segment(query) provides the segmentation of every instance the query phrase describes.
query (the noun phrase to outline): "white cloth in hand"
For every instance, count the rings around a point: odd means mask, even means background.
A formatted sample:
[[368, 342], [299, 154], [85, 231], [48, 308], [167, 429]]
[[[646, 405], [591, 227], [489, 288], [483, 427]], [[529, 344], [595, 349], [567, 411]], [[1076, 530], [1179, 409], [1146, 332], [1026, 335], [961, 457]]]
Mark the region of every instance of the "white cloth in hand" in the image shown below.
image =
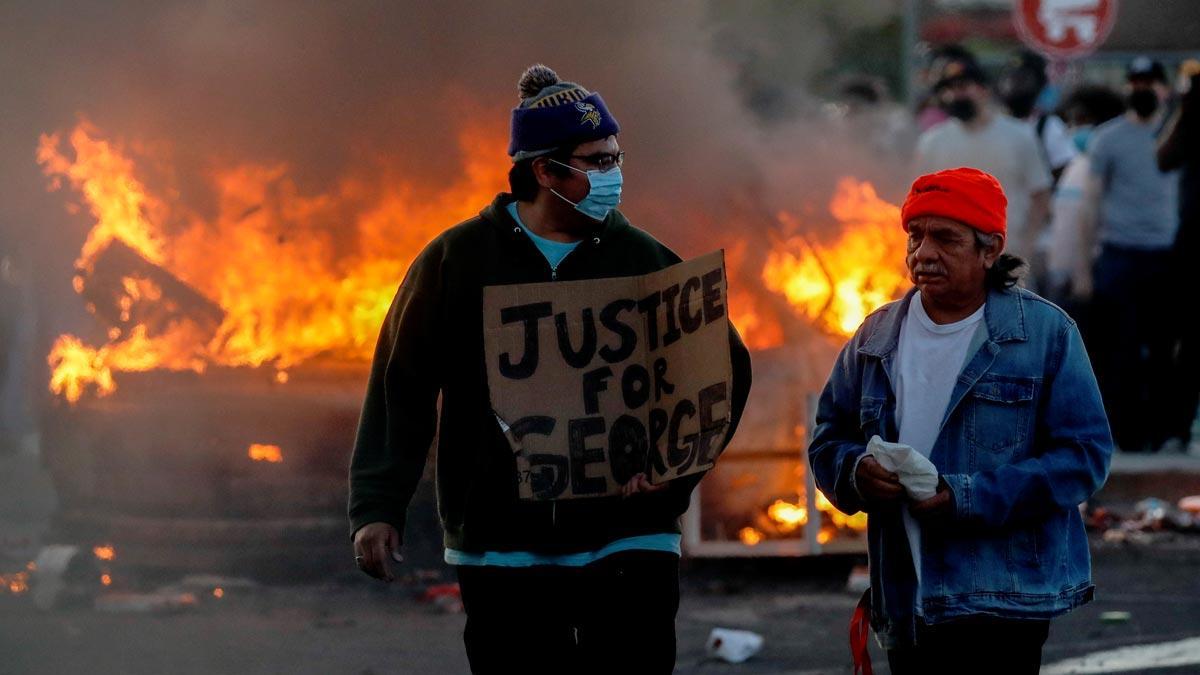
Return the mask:
[[874, 435], [867, 444], [866, 455], [874, 457], [883, 468], [898, 475], [901, 484], [912, 499], [922, 501], [932, 497], [936, 494], [940, 475], [930, 460], [909, 445], [883, 441], [880, 436]]

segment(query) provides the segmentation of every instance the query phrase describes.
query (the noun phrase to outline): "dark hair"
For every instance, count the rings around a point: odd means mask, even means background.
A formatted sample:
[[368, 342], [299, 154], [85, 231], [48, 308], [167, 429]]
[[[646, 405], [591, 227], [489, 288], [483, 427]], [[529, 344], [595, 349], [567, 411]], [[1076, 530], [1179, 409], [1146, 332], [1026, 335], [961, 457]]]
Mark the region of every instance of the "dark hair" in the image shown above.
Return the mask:
[[[985, 276], [985, 284], [989, 289], [1002, 290], [1012, 287], [1019, 282], [1027, 265], [1026, 261], [1020, 257], [1009, 253], [1001, 253], [994, 263], [992, 267], [987, 270]], [[976, 248], [981, 249], [991, 245], [997, 235], [987, 234], [976, 231], [975, 236]]]
[[[518, 201], [533, 201], [536, 197], [540, 187], [532, 168], [532, 163], [537, 159], [544, 157], [557, 160], [565, 163], [577, 146], [572, 146], [558, 149], [546, 155], [521, 160], [513, 164], [508, 175], [510, 191]], [[548, 170], [556, 175], [565, 176], [569, 170], [551, 162]]]
[[1099, 125], [1124, 113], [1125, 102], [1122, 96], [1112, 89], [1101, 85], [1085, 85], [1077, 88], [1070, 93], [1060, 106], [1060, 117], [1074, 125], [1088, 124]]

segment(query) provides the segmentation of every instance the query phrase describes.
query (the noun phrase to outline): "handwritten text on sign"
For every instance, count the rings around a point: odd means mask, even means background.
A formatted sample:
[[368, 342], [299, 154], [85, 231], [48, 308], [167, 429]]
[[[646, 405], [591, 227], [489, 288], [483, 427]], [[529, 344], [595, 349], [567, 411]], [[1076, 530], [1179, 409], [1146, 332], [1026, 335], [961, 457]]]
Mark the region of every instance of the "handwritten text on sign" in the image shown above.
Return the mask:
[[614, 495], [637, 473], [646, 472], [653, 484], [710, 469], [721, 450], [729, 423], [731, 375], [724, 252], [718, 251], [644, 276], [488, 287], [484, 291], [484, 319], [487, 365], [492, 407], [514, 450], [521, 498], [541, 500]]

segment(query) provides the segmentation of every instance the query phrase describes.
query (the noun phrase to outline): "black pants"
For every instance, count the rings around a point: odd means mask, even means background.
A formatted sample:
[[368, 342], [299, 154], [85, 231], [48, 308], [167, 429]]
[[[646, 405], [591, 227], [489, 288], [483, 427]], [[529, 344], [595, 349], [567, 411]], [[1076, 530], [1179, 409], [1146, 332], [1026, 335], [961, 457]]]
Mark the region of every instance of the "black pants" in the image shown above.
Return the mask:
[[893, 675], [927, 675], [979, 673], [994, 673], [1008, 675], [1037, 674], [1040, 669], [1042, 648], [1048, 636], [1049, 620], [1026, 621], [986, 617], [976, 617], [927, 626], [918, 622], [916, 646], [888, 650], [888, 661]]
[[[1186, 446], [1192, 437], [1192, 430], [1200, 403], [1200, 326], [1189, 310], [1172, 312], [1177, 329], [1178, 341], [1176, 359], [1175, 389], [1168, 395], [1168, 403], [1171, 407], [1171, 419], [1168, 429], [1170, 437], [1179, 439]], [[1196, 256], [1200, 254], [1200, 214], [1181, 221], [1179, 234], [1173, 252], [1174, 293], [1186, 293], [1195, 286], [1194, 271]]]
[[675, 619], [679, 601], [678, 555], [660, 552], [632, 551], [616, 554], [581, 568], [544, 566], [521, 568], [460, 566], [456, 567], [467, 617], [464, 640], [472, 672], [478, 675], [521, 673], [532, 675], [544, 673], [672, 673], [676, 654]]
[[1172, 256], [1169, 250], [1142, 251], [1105, 245], [1094, 267], [1094, 295], [1089, 346], [1115, 443], [1125, 451], [1154, 450], [1172, 435], [1174, 413], [1170, 401], [1177, 377], [1174, 351], [1177, 329], [1172, 318], [1185, 311], [1180, 303], [1186, 302], [1186, 290], [1173, 287]]

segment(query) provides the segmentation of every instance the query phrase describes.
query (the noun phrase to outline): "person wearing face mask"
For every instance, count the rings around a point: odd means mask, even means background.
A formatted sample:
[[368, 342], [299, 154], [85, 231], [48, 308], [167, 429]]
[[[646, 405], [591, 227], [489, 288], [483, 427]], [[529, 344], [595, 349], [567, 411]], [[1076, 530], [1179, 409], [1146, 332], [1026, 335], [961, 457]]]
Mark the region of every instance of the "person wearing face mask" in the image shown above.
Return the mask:
[[1059, 179], [1068, 164], [1079, 153], [1072, 141], [1066, 125], [1060, 116], [1039, 106], [1047, 91], [1048, 83], [1045, 59], [1030, 50], [1020, 50], [1006, 66], [997, 85], [998, 92], [1009, 114], [1015, 119], [1025, 123], [1033, 130], [1044, 160], [1047, 164], [1055, 181]]
[[[484, 359], [483, 288], [489, 286], [641, 275], [681, 262], [672, 250], [631, 224], [617, 208], [624, 189], [618, 124], [599, 95], [560, 77], [540, 63], [527, 69], [518, 82], [520, 102], [511, 114], [509, 193], [500, 194], [474, 218], [451, 228], [428, 244], [412, 264], [392, 304], [379, 337], [350, 467], [349, 517], [357, 564], [367, 575], [390, 582], [400, 561], [406, 512], [436, 433], [438, 510], [444, 530], [445, 560], [456, 569], [467, 619], [463, 639], [473, 673], [612, 673], [636, 664], [640, 673], [671, 673], [675, 662], [675, 617], [679, 600], [680, 519], [701, 476], [694, 475], [654, 487], [643, 474], [631, 478], [622, 496], [545, 502], [520, 501], [513, 452], [491, 407]], [[730, 328], [732, 379], [728, 440], [739, 422], [750, 388], [750, 356], [734, 329]]]
[[[926, 131], [918, 140], [915, 165], [915, 174], [927, 174], [935, 171], [963, 166], [977, 168], [995, 176], [1000, 182], [1007, 196], [1008, 247], [1013, 253], [1028, 260], [1033, 256], [1038, 238], [1044, 229], [1048, 213], [1052, 178], [1031, 127], [998, 110], [993, 103], [986, 76], [973, 57], [967, 55], [944, 59], [934, 66], [938, 69], [934, 89], [939, 102], [950, 118]], [[1026, 277], [1026, 282], [1035, 285], [1041, 280]]]
[[1118, 447], [1129, 452], [1156, 450], [1170, 437], [1169, 398], [1174, 377], [1172, 315], [1178, 312], [1173, 287], [1171, 248], [1178, 228], [1178, 171], [1162, 172], [1156, 162], [1157, 137], [1163, 125], [1163, 108], [1170, 94], [1163, 64], [1141, 56], [1132, 61], [1127, 72], [1127, 113], [1096, 128], [1089, 143], [1089, 176], [1085, 191], [1086, 213], [1082, 221], [1084, 246], [1098, 242], [1100, 250], [1089, 275], [1082, 269], [1071, 286], [1078, 300], [1090, 299], [1095, 312], [1093, 329], [1096, 369]]
[[1084, 85], [1071, 92], [1061, 107], [1062, 115], [1069, 121], [1068, 136], [1077, 152], [1065, 168], [1056, 187], [1052, 200], [1046, 261], [1045, 296], [1062, 307], [1083, 324], [1086, 336], [1088, 327], [1084, 318], [1087, 305], [1073, 301], [1072, 279], [1082, 273], [1090, 275], [1090, 268], [1094, 257], [1082, 239], [1081, 218], [1084, 212], [1084, 196], [1089, 174], [1089, 160], [1085, 151], [1094, 128], [1122, 114], [1126, 108], [1120, 94], [1108, 87], [1097, 85]]

